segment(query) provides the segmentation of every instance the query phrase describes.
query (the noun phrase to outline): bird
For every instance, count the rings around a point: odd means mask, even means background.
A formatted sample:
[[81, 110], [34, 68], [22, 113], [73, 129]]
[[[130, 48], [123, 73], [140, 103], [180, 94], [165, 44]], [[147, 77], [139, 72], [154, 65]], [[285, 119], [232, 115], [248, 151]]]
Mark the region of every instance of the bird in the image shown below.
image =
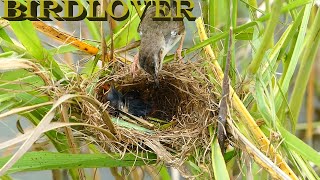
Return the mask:
[[[173, 21], [172, 18], [168, 21], [162, 21], [153, 19], [156, 13], [156, 6], [151, 6], [147, 8], [147, 9], [139, 25], [138, 30], [140, 37], [140, 47], [139, 51], [135, 57], [132, 66], [132, 71], [134, 75], [138, 62], [140, 67], [145, 71], [152, 76], [157, 86], [159, 86], [159, 73], [162, 68], [164, 58], [169, 51], [180, 41], [180, 44], [176, 51], [176, 56], [177, 54], [179, 60], [183, 59], [181, 55], [183, 43], [185, 36], [185, 27], [183, 21]], [[171, 1], [170, 7], [167, 7], [167, 13], [170, 9], [173, 17], [176, 14], [174, 8], [173, 1]], [[167, 15], [162, 14], [163, 17]]]
[[152, 105], [150, 102], [143, 100], [140, 93], [136, 91], [130, 91], [124, 94], [125, 104], [125, 105], [127, 108], [128, 113], [138, 117], [144, 117], [151, 113], [152, 109]]
[[116, 117], [119, 113], [119, 109], [120, 110], [124, 109], [125, 105], [125, 103], [124, 99], [123, 94], [118, 91], [114, 86], [111, 86], [111, 87], [107, 93], [105, 97], [105, 101], [109, 102], [110, 107], [113, 107], [109, 109], [110, 113], [116, 115]]
[[147, 102], [143, 100], [139, 92], [133, 90], [126, 93], [124, 95], [113, 86], [112, 85], [106, 96], [106, 100], [113, 109], [110, 110], [113, 115], [118, 116], [120, 112], [121, 113], [128, 113], [137, 117], [144, 117], [148, 115], [152, 110], [152, 104]]

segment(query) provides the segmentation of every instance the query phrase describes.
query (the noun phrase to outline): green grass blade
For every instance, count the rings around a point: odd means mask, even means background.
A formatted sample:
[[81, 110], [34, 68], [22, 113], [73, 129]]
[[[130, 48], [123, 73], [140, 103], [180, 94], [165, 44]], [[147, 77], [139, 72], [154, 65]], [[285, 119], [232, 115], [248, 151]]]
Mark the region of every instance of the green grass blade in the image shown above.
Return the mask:
[[161, 165], [159, 168], [159, 174], [161, 178], [161, 180], [171, 180], [171, 177], [169, 172], [168, 171], [167, 167], [165, 165]]
[[42, 59], [44, 59], [46, 55], [40, 40], [39, 39], [34, 28], [33, 27], [32, 23], [29, 21], [11, 21], [10, 24], [15, 33], [15, 34], [20, 41], [31, 55], [35, 58], [39, 60]]
[[30, 59], [34, 57], [28, 52], [24, 49], [16, 45], [11, 42], [6, 40], [1, 37], [0, 38], [0, 47], [3, 49], [10, 49], [10, 50], [15, 52], [20, 55], [21, 55], [25, 58], [30, 58]]
[[276, 109], [279, 109], [280, 106], [283, 101], [283, 97], [282, 95], [287, 93], [289, 86], [290, 82], [294, 72], [297, 65], [298, 61], [303, 49], [303, 45], [308, 24], [312, 6], [312, 4], [307, 4], [305, 9], [304, 10], [304, 14], [299, 32], [291, 60], [287, 70], [285, 74], [283, 74], [284, 78], [280, 89], [277, 93], [275, 101]]
[[212, 155], [212, 164], [214, 172], [215, 179], [230, 179], [224, 159], [224, 158], [221, 152], [219, 144], [217, 140], [217, 138], [212, 145], [213, 150]]
[[42, 45], [31, 22], [29, 21], [11, 21], [10, 24], [15, 34], [19, 40], [31, 55], [36, 59], [45, 67], [52, 71], [54, 75], [57, 79], [60, 79], [64, 77], [64, 75], [57, 63], [49, 54], [45, 48], [44, 49]]
[[294, 125], [293, 123], [294, 130], [298, 120], [298, 116], [299, 116], [303, 100], [307, 85], [308, 80], [318, 51], [318, 49], [320, 42], [320, 34], [319, 36], [320, 28], [320, 11], [318, 11], [315, 19], [304, 43], [304, 47], [306, 47], [302, 56], [301, 62], [299, 70], [295, 84], [290, 101], [289, 106], [293, 116]]
[[[227, 170], [226, 164], [220, 148], [217, 138], [215, 138], [211, 145], [211, 154], [212, 166], [214, 174], [215, 179], [230, 179], [229, 174]], [[213, 130], [213, 126], [209, 127], [209, 132], [211, 137], [214, 137]]]
[[[152, 154], [140, 154], [140, 156], [148, 159], [142, 159], [133, 154], [124, 154], [124, 156], [117, 154], [70, 154], [50, 152], [28, 152], [22, 156], [14, 166], [7, 171], [7, 174], [16, 173], [14, 172], [37, 171], [44, 170], [61, 169], [84, 168], [114, 167], [122, 167], [139, 166], [147, 164], [152, 164], [156, 163], [156, 155]], [[7, 162], [10, 157], [0, 158], [0, 166], [2, 166]]]
[[99, 40], [101, 39], [101, 35], [99, 30], [96, 24], [96, 22], [88, 21], [90, 20], [86, 19], [84, 21], [90, 33], [94, 40]]
[[319, 167], [320, 167], [320, 156], [317, 151], [316, 151], [301, 140], [282, 127], [279, 127], [280, 132], [282, 136], [285, 140], [286, 145], [288, 145], [289, 149], [291, 149], [304, 158], [314, 163]]
[[276, 26], [278, 24], [279, 18], [281, 11], [282, 1], [280, 0], [276, 0], [274, 3], [274, 5], [272, 10], [271, 17], [264, 33], [264, 37], [263, 38], [260, 46], [251, 63], [248, 68], [248, 72], [252, 75], [256, 73], [260, 66], [263, 59], [265, 53], [268, 48], [269, 48], [270, 44], [270, 35], [272, 39], [273, 37], [273, 33]]

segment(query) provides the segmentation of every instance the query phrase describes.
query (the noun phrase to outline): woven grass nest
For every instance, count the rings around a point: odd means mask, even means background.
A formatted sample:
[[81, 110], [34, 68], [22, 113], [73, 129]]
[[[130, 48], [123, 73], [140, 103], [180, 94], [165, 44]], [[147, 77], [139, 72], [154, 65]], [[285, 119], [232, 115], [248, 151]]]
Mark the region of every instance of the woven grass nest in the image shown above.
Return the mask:
[[[155, 153], [159, 160], [178, 169], [183, 175], [188, 176], [188, 171], [182, 166], [189, 154], [195, 154], [194, 151], [200, 148], [203, 154], [199, 154], [199, 161], [205, 160], [205, 158], [209, 153], [209, 149], [211, 140], [208, 131], [208, 126], [216, 124], [217, 106], [217, 101], [215, 95], [216, 90], [207, 78], [205, 69], [200, 62], [191, 62], [187, 63], [175, 62], [165, 64], [159, 76], [159, 82], [160, 86], [157, 88], [152, 78], [141, 69], [134, 78], [130, 72], [130, 65], [126, 65], [118, 63], [113, 65], [113, 69], [118, 69], [111, 74], [101, 78], [96, 87], [96, 98], [102, 102], [106, 111], [108, 110], [109, 103], [104, 100], [107, 91], [104, 87], [113, 85], [119, 91], [124, 94], [130, 91], [135, 91], [139, 93], [143, 99], [153, 104], [153, 113], [145, 117], [141, 117], [137, 119], [125, 117], [111, 117], [114, 119], [121, 119], [121, 121], [126, 121], [142, 128], [125, 127], [115, 124], [116, 134], [116, 140], [112, 140], [103, 133], [99, 131], [90, 132], [95, 134], [96, 140], [103, 148], [109, 152], [115, 152], [119, 153], [145, 151]], [[88, 105], [83, 105], [86, 110], [84, 111], [87, 123], [97, 126], [104, 127], [104, 122], [101, 117], [97, 116], [96, 110]]]

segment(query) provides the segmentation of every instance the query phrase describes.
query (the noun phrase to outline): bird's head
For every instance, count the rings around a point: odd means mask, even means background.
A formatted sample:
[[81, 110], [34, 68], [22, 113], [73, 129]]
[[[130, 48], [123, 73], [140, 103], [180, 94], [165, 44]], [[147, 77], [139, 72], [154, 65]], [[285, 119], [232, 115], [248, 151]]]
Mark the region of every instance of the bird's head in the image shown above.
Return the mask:
[[111, 107], [112, 107], [118, 110], [122, 110], [124, 107], [124, 99], [122, 93], [121, 93], [112, 86], [108, 93], [107, 94], [107, 101], [109, 101]]
[[159, 86], [159, 73], [162, 68], [162, 66], [163, 60], [165, 56], [164, 52], [164, 48], [161, 44], [157, 47], [152, 47], [140, 48], [139, 55], [139, 64], [142, 69], [143, 69], [152, 76], [157, 86]]

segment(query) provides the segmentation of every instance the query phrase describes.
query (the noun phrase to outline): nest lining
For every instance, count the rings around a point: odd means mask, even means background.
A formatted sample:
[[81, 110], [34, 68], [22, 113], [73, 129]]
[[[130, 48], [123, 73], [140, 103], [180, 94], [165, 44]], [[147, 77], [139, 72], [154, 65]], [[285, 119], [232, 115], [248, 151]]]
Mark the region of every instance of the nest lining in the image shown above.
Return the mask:
[[[109, 104], [103, 100], [106, 92], [102, 87], [105, 85], [114, 85], [120, 92], [124, 94], [130, 91], [138, 91], [144, 100], [152, 102], [153, 106], [153, 112], [143, 119], [153, 123], [148, 117], [151, 117], [163, 120], [168, 123], [172, 123], [162, 130], [158, 125], [151, 129], [154, 133], [147, 133], [132, 129], [116, 126], [117, 132], [117, 141], [110, 140], [106, 135], [99, 131], [92, 132], [95, 136], [98, 143], [109, 152], [123, 153], [128, 151], [135, 152], [143, 150], [155, 153], [163, 161], [174, 166], [184, 174], [187, 174], [181, 167], [188, 155], [197, 148], [209, 148], [211, 142], [208, 132], [208, 125], [216, 125], [216, 117], [217, 101], [214, 95], [216, 90], [206, 78], [204, 67], [199, 63], [185, 63], [172, 62], [164, 65], [159, 77], [160, 88], [156, 88], [151, 76], [140, 70], [135, 77], [132, 76], [129, 65], [123, 65], [112, 75], [107, 76], [101, 79], [96, 88], [97, 91], [96, 98], [105, 103], [106, 110]], [[87, 123], [103, 127], [104, 123], [99, 114], [94, 108], [87, 104], [82, 104], [84, 115]], [[137, 125], [142, 125], [137, 122]]]

